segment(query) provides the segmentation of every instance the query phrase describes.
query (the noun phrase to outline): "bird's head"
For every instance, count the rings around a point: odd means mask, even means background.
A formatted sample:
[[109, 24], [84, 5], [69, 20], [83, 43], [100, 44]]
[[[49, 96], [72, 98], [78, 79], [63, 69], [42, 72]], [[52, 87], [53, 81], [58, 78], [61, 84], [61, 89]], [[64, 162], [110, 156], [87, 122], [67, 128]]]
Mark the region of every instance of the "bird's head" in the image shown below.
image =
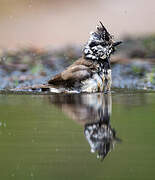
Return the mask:
[[109, 59], [110, 55], [115, 51], [116, 46], [117, 46], [122, 43], [121, 41], [115, 42], [114, 43], [113, 37], [107, 30], [103, 25], [101, 21], [100, 24], [100, 25], [96, 27], [96, 31], [90, 33], [90, 37], [86, 45], [85, 45], [83, 53], [84, 53], [84, 56], [86, 59], [99, 60]]

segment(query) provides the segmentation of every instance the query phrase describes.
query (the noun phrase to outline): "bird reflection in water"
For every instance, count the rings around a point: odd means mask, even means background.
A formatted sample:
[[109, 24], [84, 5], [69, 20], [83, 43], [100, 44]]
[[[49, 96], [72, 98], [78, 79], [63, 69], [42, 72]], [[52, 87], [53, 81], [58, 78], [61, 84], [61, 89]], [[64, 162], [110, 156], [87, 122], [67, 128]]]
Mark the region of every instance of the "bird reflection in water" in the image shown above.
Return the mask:
[[84, 133], [87, 140], [90, 146], [92, 154], [93, 153], [97, 152], [97, 158], [103, 160], [112, 149], [113, 149], [116, 142], [120, 141], [120, 139], [116, 137], [116, 131], [111, 127], [110, 122], [111, 110], [112, 104], [111, 95], [109, 94], [101, 94], [96, 93], [98, 94], [83, 94], [79, 95], [75, 94], [65, 95], [60, 95], [50, 96], [50, 102], [58, 107], [66, 114], [72, 119], [81, 124], [83, 124], [84, 128]]

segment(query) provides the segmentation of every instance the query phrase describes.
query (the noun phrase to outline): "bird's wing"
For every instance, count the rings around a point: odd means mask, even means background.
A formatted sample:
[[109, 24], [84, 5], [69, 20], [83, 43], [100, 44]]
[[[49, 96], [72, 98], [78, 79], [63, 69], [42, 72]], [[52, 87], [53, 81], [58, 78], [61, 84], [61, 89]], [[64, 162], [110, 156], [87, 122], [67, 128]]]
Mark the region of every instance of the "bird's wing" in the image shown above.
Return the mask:
[[94, 69], [95, 71], [96, 67], [93, 62], [94, 61], [86, 60], [83, 58], [82, 58], [78, 60], [66, 69], [66, 70], [59, 74], [55, 76], [50, 80], [48, 82], [49, 84], [54, 85], [62, 85], [66, 83], [67, 82], [74, 82], [81, 81], [81, 80], [89, 78], [92, 74]]

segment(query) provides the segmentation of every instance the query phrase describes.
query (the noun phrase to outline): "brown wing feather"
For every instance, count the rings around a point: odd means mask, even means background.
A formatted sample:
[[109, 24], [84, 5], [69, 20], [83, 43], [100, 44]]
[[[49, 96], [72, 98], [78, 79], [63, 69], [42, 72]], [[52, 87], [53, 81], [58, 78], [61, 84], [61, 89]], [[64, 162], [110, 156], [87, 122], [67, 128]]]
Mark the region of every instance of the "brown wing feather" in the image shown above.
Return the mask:
[[48, 81], [48, 84], [52, 84], [55, 85], [60, 83], [64, 81], [61, 76], [61, 72], [60, 74], [55, 75], [53, 78]]
[[92, 74], [92, 70], [97, 68], [95, 66], [93, 63], [93, 61], [86, 60], [82, 58], [80, 59], [75, 62], [64, 71], [61, 73], [55, 76], [50, 80], [48, 82], [49, 84], [58, 85], [62, 85], [69, 82], [70, 83], [77, 81], [75, 82], [77, 82], [90, 77]]

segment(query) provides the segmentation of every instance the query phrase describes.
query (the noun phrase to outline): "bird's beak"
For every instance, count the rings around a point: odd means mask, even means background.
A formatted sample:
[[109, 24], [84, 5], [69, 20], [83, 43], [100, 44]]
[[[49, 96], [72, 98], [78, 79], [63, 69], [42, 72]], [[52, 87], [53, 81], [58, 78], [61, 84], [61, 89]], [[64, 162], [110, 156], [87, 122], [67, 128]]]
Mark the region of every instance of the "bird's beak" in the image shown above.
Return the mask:
[[113, 47], [115, 47], [121, 44], [123, 42], [121, 41], [117, 41], [119, 42], [114, 42], [113, 45]]

